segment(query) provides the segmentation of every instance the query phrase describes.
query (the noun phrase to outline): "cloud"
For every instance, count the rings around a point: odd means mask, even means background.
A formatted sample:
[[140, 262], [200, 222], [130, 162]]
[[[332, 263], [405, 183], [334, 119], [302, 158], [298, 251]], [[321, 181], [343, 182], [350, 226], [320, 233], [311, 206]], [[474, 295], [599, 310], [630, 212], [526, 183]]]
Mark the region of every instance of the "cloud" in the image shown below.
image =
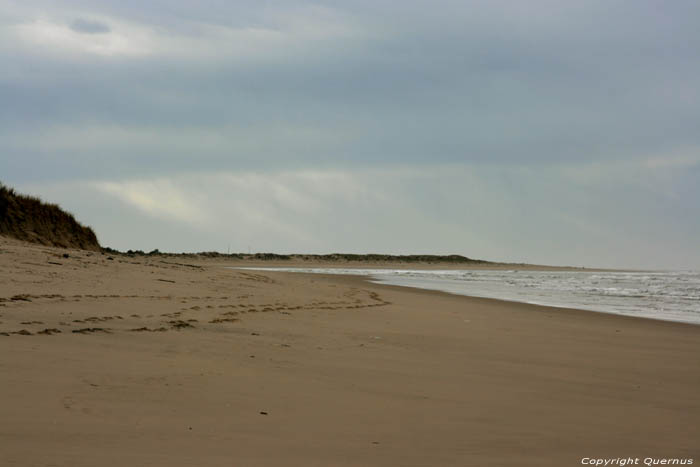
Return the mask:
[[86, 34], [85, 27], [93, 27], [102, 23], [80, 23], [78, 28], [75, 22], [71, 25], [43, 19], [38, 19], [18, 24], [10, 27], [12, 37], [30, 53], [41, 51], [53, 51], [69, 54], [87, 54], [107, 57], [122, 56], [131, 56], [138, 57], [148, 55], [153, 52], [154, 41], [152, 35], [146, 30], [122, 24], [114, 28], [103, 31], [92, 31], [100, 33]]
[[331, 42], [362, 36], [366, 33], [348, 17], [331, 8], [302, 4], [283, 9], [263, 9], [252, 24], [225, 24], [218, 21], [199, 21], [194, 17], [172, 21], [145, 22], [140, 18], [113, 15], [108, 11], [47, 7], [38, 14], [34, 11], [15, 8], [20, 19], [6, 24], [4, 38], [6, 46], [22, 47], [25, 54], [34, 55], [57, 54], [64, 60], [86, 63], [82, 54], [106, 57], [137, 59], [144, 56], [167, 60], [186, 60], [198, 63], [218, 63], [222, 60], [233, 60], [247, 62], [259, 62], [284, 60], [291, 55], [306, 55], [310, 50], [320, 54]]
[[[261, 247], [307, 249], [448, 250], [498, 259], [605, 264], [617, 255], [629, 264], [687, 264], [697, 251], [687, 239], [700, 236], [697, 202], [700, 105], [700, 4], [683, 0], [668, 3], [595, 0], [585, 2], [517, 1], [434, 2], [330, 1], [315, 4], [294, 1], [236, 2], [174, 0], [164, 3], [70, 0], [0, 1], [0, 171], [4, 182], [33, 188], [65, 186], [65, 200], [77, 200], [77, 186], [127, 220], [154, 229], [149, 241], [167, 237], [172, 249], [206, 249], [230, 236], [245, 244], [256, 238]], [[142, 240], [88, 205], [105, 237], [115, 246], [133, 248]]]
[[65, 182], [20, 186], [30, 192], [58, 202], [94, 227], [103, 244], [123, 249], [186, 251], [226, 250], [229, 243], [235, 251], [316, 252], [456, 253], [484, 259], [602, 267], [698, 267], [700, 257], [695, 246], [700, 225], [694, 200], [699, 196], [700, 172], [691, 175], [678, 168], [646, 169], [640, 173], [611, 168], [615, 175], [609, 178], [580, 178], [560, 168], [537, 169], [522, 167], [455, 166], [440, 168], [411, 168], [332, 170], [286, 170], [274, 172], [237, 171], [188, 173], [169, 177], [134, 178], [117, 181]]
[[147, 215], [167, 221], [182, 223], [201, 231], [216, 233], [231, 231], [232, 226], [242, 226], [254, 238], [285, 238], [289, 248], [298, 243], [311, 245], [316, 239], [313, 233], [313, 227], [299, 220], [334, 215], [333, 206], [356, 202], [366, 197], [373, 201], [378, 199], [349, 175], [337, 172], [316, 172], [292, 171], [269, 174], [247, 172], [214, 174], [210, 173], [164, 178], [127, 180], [118, 182], [92, 182], [86, 186], [86, 190], [95, 190], [114, 197]]
[[165, 218], [196, 225], [211, 221], [204, 211], [200, 209], [196, 201], [197, 196], [191, 193], [187, 195], [183, 194], [171, 180], [156, 179], [147, 181], [105, 182], [93, 183], [92, 188], [115, 197], [139, 210], [156, 217]]
[[74, 31], [82, 33], [93, 34], [107, 33], [111, 31], [110, 27], [106, 24], [98, 21], [94, 21], [82, 18], [78, 18], [72, 22], [70, 26]]
[[664, 156], [649, 157], [645, 162], [646, 167], [653, 169], [678, 168], [682, 169], [700, 167], [700, 147], [696, 147], [694, 148], [684, 148], [677, 152]]
[[[552, 162], [639, 158], [641, 153], [674, 151], [679, 146], [700, 145], [695, 124], [700, 118], [700, 65], [690, 45], [699, 42], [689, 12], [675, 5], [666, 12], [674, 21], [674, 32], [670, 35], [668, 21], [652, 16], [645, 2], [632, 12], [599, 2], [571, 6], [540, 2], [528, 5], [528, 14], [516, 15], [479, 1], [468, 9], [453, 2], [442, 9], [427, 8], [423, 2], [409, 2], [397, 13], [380, 1], [375, 14], [361, 4], [350, 7], [339, 4], [322, 7], [291, 3], [256, 6], [242, 3], [235, 11], [217, 4], [208, 9], [192, 9], [178, 1], [164, 11], [109, 3], [92, 12], [72, 1], [64, 13], [46, 6], [44, 19], [28, 19], [8, 29], [25, 33], [2, 42], [32, 45], [4, 61], [9, 69], [0, 86], [0, 120], [10, 130], [20, 122], [33, 129], [57, 125], [84, 128], [144, 126], [182, 134], [198, 126], [248, 129], [256, 125], [255, 134], [281, 127], [305, 128], [318, 134], [343, 132], [354, 137], [324, 156], [339, 164], [480, 162]], [[109, 33], [79, 34], [67, 26], [77, 15], [111, 25]], [[258, 160], [277, 162], [288, 157], [284, 140]], [[298, 163], [312, 167], [320, 159], [315, 151], [294, 151]], [[222, 159], [200, 152], [198, 162], [215, 169]], [[142, 165], [160, 167], [162, 157], [142, 158]], [[73, 51], [67, 55], [33, 56], [41, 51]], [[38, 152], [28, 149], [16, 157], [30, 157]], [[602, 22], [600, 11], [610, 9]]]

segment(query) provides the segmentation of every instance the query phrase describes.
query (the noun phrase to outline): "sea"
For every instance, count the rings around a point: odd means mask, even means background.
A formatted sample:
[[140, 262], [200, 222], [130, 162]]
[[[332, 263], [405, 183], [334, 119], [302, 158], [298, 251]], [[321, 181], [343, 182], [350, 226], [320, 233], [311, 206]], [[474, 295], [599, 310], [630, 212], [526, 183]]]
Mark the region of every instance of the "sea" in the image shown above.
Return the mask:
[[501, 270], [431, 270], [328, 268], [242, 268], [259, 270], [368, 276], [375, 283], [435, 290], [461, 295], [488, 298], [558, 307], [562, 307], [696, 324], [700, 324], [700, 271], [624, 272]]

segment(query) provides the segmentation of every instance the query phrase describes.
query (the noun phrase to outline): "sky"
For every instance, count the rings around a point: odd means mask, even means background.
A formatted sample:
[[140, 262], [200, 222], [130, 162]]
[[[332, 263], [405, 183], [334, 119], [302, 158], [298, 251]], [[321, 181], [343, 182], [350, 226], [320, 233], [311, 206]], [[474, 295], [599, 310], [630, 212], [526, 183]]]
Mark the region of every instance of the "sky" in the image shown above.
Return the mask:
[[700, 269], [700, 3], [696, 1], [597, 0], [461, 1], [270, 1], [0, 0], [0, 182], [59, 204], [95, 230], [102, 245], [124, 250], [319, 253], [459, 254], [487, 260], [595, 267]]

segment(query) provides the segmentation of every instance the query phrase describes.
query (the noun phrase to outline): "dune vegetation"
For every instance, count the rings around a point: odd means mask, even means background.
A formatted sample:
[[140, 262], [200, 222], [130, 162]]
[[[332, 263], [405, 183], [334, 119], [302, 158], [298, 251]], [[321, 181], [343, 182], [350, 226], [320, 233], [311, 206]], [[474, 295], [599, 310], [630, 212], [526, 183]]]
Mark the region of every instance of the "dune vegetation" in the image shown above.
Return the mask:
[[9, 237], [25, 241], [51, 246], [89, 250], [101, 250], [97, 237], [91, 228], [83, 225], [76, 220], [73, 215], [65, 211], [56, 204], [46, 203], [36, 197], [19, 194], [15, 190], [0, 183], [0, 234]]

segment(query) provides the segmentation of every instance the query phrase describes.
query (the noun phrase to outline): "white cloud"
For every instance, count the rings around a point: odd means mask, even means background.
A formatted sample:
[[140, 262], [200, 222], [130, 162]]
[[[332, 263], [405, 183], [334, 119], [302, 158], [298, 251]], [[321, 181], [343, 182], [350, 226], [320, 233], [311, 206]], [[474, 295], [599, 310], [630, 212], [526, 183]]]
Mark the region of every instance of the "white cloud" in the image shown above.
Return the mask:
[[89, 123], [37, 126], [22, 129], [10, 128], [0, 128], [0, 137], [6, 149], [22, 153], [54, 154], [53, 158], [84, 156], [89, 160], [103, 160], [136, 153], [147, 156], [160, 155], [165, 160], [180, 157], [194, 161], [200, 160], [204, 170], [211, 170], [217, 159], [225, 158], [235, 165], [235, 161], [251, 160], [263, 154], [273, 160], [282, 158], [289, 153], [319, 154], [341, 148], [353, 135], [347, 130], [332, 127], [320, 128], [291, 123], [280, 123], [268, 122], [260, 125], [239, 126], [225, 123], [215, 125], [192, 127], [99, 124]]
[[694, 148], [685, 148], [666, 155], [650, 157], [644, 161], [644, 166], [649, 169], [683, 169], [700, 166], [700, 147], [696, 147]]
[[38, 19], [9, 27], [12, 36], [32, 50], [54, 50], [59, 52], [95, 55], [108, 57], [113, 56], [127, 56], [140, 57], [150, 55], [155, 51], [157, 44], [156, 37], [149, 29], [132, 25], [122, 22], [116, 22], [112, 19], [103, 20], [105, 24], [109, 24], [110, 30], [100, 34], [90, 34], [78, 31], [70, 25], [46, 19]]
[[[654, 2], [641, 2], [633, 8], [601, 1], [572, 5], [548, 0], [503, 8], [490, 2], [450, 2], [436, 9], [430, 2], [335, 2], [337, 9], [294, 2], [210, 2], [205, 9], [197, 2], [89, 2], [82, 0], [0, 1], [0, 174], [4, 181], [60, 202], [95, 225], [106, 244], [121, 248], [208, 249], [230, 240], [259, 249], [308, 251], [453, 252], [494, 259], [603, 265], [698, 264], [698, 165], [698, 47], [697, 7], [685, 2], [670, 3], [661, 17]], [[66, 190], [51, 192], [51, 185], [64, 183]]]
[[672, 232], [655, 219], [674, 219], [689, 205], [683, 200], [658, 195], [670, 189], [680, 189], [676, 179], [654, 178], [654, 171], [647, 171], [648, 182], [630, 185], [628, 175], [621, 171], [612, 179], [599, 179], [586, 184], [573, 183], [559, 168], [530, 169], [506, 167], [456, 166], [437, 168], [402, 167], [387, 169], [319, 170], [295, 170], [272, 172], [235, 171], [196, 173], [116, 181], [66, 182], [16, 187], [60, 204], [94, 227], [103, 244], [121, 249], [184, 251], [225, 250], [230, 242], [234, 251], [245, 251], [249, 245], [254, 251], [305, 252], [454, 253], [491, 260], [610, 267], [698, 267], [697, 222], [677, 225]]
[[139, 180], [118, 182], [96, 182], [91, 184], [92, 188], [115, 197], [139, 210], [155, 217], [168, 218], [194, 225], [205, 225], [211, 221], [210, 214], [202, 209], [201, 194], [193, 193], [185, 193], [171, 180], [161, 179], [143, 181]]
[[[138, 57], [184, 58], [197, 61], [246, 60], [286, 59], [295, 54], [305, 54], [323, 49], [328, 41], [353, 39], [364, 36], [368, 33], [350, 18], [331, 8], [312, 6], [303, 6], [288, 10], [265, 9], [260, 21], [246, 25], [232, 26], [194, 21], [190, 21], [184, 26], [150, 24], [103, 14], [98, 11], [83, 11], [64, 9], [44, 9], [39, 12], [16, 7], [13, 11], [14, 23], [5, 26], [0, 35], [5, 48], [24, 47], [28, 53], [53, 53], [71, 57], [90, 56], [140, 58]], [[18, 15], [24, 19], [17, 21]]]
[[357, 202], [360, 194], [371, 199], [371, 194], [348, 175], [341, 172], [316, 172], [294, 171], [269, 174], [251, 172], [231, 173], [206, 173], [182, 175], [163, 178], [91, 182], [86, 189], [95, 190], [108, 195], [152, 217], [189, 225], [203, 231], [216, 232], [234, 229], [246, 230], [253, 238], [267, 237], [286, 238], [289, 243], [312, 244], [315, 234], [312, 223], [300, 222], [300, 219], [312, 219], [335, 214], [334, 206]]

